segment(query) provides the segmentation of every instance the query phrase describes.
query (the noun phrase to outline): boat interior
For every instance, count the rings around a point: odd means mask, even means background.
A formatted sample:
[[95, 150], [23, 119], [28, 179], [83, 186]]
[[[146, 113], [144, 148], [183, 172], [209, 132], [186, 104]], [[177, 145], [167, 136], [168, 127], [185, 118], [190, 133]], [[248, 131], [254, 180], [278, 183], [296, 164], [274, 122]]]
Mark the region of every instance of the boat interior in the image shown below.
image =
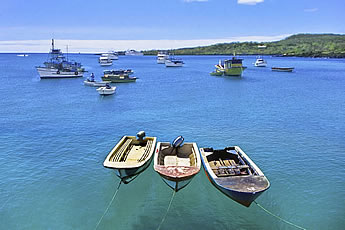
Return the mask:
[[142, 140], [138, 140], [134, 137], [126, 137], [120, 146], [114, 150], [113, 151], [111, 156], [109, 159], [110, 162], [119, 162], [136, 163], [144, 161], [150, 154], [150, 153], [153, 147], [154, 149], [153, 143], [153, 139], [149, 138], [146, 138]]
[[228, 148], [220, 150], [214, 150], [211, 148], [205, 148], [204, 151], [207, 152], [214, 152], [206, 157], [209, 164], [212, 170], [215, 174], [217, 177], [240, 176], [251, 175], [255, 174], [254, 170], [248, 165], [236, 151], [234, 147], [228, 147]]
[[177, 147], [176, 148], [172, 147], [170, 143], [161, 143], [161, 144], [158, 156], [158, 165], [165, 166], [180, 166], [193, 167], [197, 167], [197, 162], [196, 155], [195, 151], [193, 147], [193, 143], [186, 143], [181, 146]]

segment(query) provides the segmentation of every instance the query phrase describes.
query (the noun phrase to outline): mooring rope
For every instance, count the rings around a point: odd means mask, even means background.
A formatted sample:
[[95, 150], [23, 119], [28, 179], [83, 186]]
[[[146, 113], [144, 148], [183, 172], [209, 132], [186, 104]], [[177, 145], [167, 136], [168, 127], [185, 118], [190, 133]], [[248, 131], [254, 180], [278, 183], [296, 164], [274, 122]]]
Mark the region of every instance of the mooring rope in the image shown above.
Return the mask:
[[174, 197], [176, 193], [176, 191], [174, 190], [169, 204], [165, 214], [157, 229], [158, 230], [162, 227], [161, 226], [165, 219], [168, 213], [172, 203]]
[[2, 207], [6, 207], [5, 206], [12, 197], [10, 196], [3, 204], [0, 208], [0, 210], [4, 208]]
[[286, 220], [274, 214], [266, 209], [255, 201], [254, 202], [255, 204], [262, 209], [267, 213], [286, 223], [300, 229], [305, 230], [306, 230], [306, 229], [293, 223]]
[[114, 193], [113, 197], [112, 198], [105, 211], [99, 220], [95, 228], [95, 230], [97, 229], [103, 218], [106, 214], [108, 210], [116, 196], [118, 192], [122, 181], [120, 181], [118, 186], [115, 192]]

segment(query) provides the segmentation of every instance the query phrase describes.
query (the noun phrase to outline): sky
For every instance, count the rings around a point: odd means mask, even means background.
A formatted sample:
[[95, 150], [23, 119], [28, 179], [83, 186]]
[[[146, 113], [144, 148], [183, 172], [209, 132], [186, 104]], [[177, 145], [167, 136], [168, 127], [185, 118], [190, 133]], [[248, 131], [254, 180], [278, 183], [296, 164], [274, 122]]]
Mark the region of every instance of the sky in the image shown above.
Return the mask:
[[55, 38], [57, 46], [70, 45], [70, 52], [89, 52], [106, 51], [110, 49], [118, 50], [135, 49], [141, 50], [154, 49], [164, 49], [199, 46], [225, 42], [242, 41], [268, 41], [279, 40], [293, 34], [302, 33], [330, 33], [345, 34], [345, 0], [201, 0], [76, 0], [60, 0], [56, 2], [51, 2], [44, 0], [1, 0], [0, 9], [0, 52], [48, 52], [50, 45], [50, 39]]

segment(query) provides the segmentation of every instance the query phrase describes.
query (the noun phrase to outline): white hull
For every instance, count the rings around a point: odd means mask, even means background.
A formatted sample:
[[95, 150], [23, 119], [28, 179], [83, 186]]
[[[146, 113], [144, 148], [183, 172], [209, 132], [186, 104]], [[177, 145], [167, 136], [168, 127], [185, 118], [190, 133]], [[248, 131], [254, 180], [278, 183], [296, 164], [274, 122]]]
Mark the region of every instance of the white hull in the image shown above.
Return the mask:
[[40, 78], [68, 78], [83, 77], [83, 73], [79, 72], [72, 72], [58, 71], [57, 69], [51, 68], [42, 68], [38, 67], [37, 70], [40, 76]]
[[174, 63], [176, 62], [166, 61], [165, 62], [166, 67], [182, 67], [184, 63], [180, 62]]
[[114, 63], [110, 62], [106, 62], [108, 63], [100, 63], [101, 66], [110, 66]]
[[165, 64], [166, 59], [157, 59], [157, 64]]
[[102, 87], [106, 86], [107, 83], [111, 83], [110, 82], [104, 81], [99, 82], [93, 81], [95, 82], [88, 81], [84, 81], [84, 85], [88, 86], [97, 87]]
[[267, 63], [255, 63], [254, 65], [257, 67], [266, 67], [267, 65]]
[[116, 87], [112, 87], [109, 89], [108, 89], [105, 87], [101, 87], [97, 89], [98, 93], [101, 95], [111, 95], [115, 93]]

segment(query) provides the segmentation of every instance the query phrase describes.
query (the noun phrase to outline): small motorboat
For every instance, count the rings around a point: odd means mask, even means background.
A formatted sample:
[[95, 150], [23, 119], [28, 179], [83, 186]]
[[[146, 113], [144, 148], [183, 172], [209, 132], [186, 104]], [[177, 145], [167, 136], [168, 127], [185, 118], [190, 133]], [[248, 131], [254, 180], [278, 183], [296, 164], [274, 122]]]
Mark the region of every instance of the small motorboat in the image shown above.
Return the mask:
[[266, 67], [267, 66], [267, 62], [262, 58], [258, 57], [256, 60], [256, 62], [254, 64], [255, 67]]
[[116, 88], [114, 85], [113, 87], [109, 85], [111, 84], [107, 83], [106, 82], [106, 86], [102, 87], [100, 87], [96, 89], [100, 95], [106, 96], [107, 95], [111, 95], [115, 93]]
[[165, 60], [165, 66], [168, 67], [182, 67], [184, 63], [181, 59], [173, 58], [169, 58]]
[[113, 149], [110, 151], [103, 164], [107, 168], [114, 169], [116, 174], [124, 183], [128, 183], [134, 179], [138, 175], [142, 172], [150, 165], [155, 148], [156, 144], [156, 137], [145, 137], [145, 131], [141, 131], [137, 133], [137, 138], [134, 136], [123, 136]]
[[237, 146], [229, 147], [219, 150], [214, 150], [211, 148], [200, 148], [201, 159], [206, 173], [210, 181], [216, 188], [235, 201], [247, 207], [249, 207], [254, 200], [270, 187], [270, 183], [263, 173], [247, 155], [243, 152], [241, 148]]
[[97, 87], [103, 87], [110, 83], [109, 81], [95, 81], [94, 77], [95, 79], [95, 77], [93, 73], [92, 72], [91, 76], [84, 81], [84, 85], [88, 86]]
[[292, 72], [294, 69], [294, 67], [271, 67], [272, 72], [273, 71], [284, 72]]
[[174, 140], [172, 144], [168, 142], [158, 142], [157, 145], [154, 158], [154, 169], [162, 178], [164, 182], [176, 192], [185, 187], [200, 170], [201, 164], [198, 148], [196, 143], [186, 143], [182, 144], [184, 140], [181, 135]]

